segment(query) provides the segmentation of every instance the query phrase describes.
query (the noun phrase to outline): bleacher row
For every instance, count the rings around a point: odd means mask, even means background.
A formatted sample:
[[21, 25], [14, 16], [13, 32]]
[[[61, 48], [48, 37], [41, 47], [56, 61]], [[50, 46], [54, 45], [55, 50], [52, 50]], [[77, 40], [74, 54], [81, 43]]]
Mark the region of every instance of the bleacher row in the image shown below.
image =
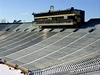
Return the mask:
[[[54, 75], [62, 75], [66, 74], [71, 75], [83, 74], [88, 72], [99, 71], [100, 71], [100, 32], [100, 24], [94, 24], [96, 25], [92, 27], [82, 28], [76, 31], [74, 30], [76, 29], [65, 29], [65, 30], [61, 32], [62, 29], [53, 29], [51, 32], [50, 29], [41, 30], [32, 26], [32, 23], [23, 23], [25, 24], [21, 24], [15, 27], [14, 24], [11, 27], [10, 25], [6, 27], [0, 29], [0, 59], [2, 59], [14, 64], [16, 64], [32, 71], [33, 75], [49, 75], [47, 74], [53, 75], [53, 73], [55, 73]], [[6, 29], [10, 28], [9, 29], [9, 30]], [[91, 30], [92, 28], [92, 32]], [[78, 62], [79, 61], [81, 62]]]
[[84, 61], [80, 61], [76, 63], [72, 64], [64, 65], [51, 68], [45, 69], [46, 70], [34, 71], [31, 73], [34, 75], [77, 75], [84, 74], [82, 75], [89, 73], [91, 73], [91, 75], [93, 74], [90, 72], [93, 72], [100, 71], [100, 56], [96, 56], [96, 57], [85, 59]]
[[43, 24], [56, 23], [69, 23], [74, 21], [70, 19], [71, 20], [62, 19], [58, 19], [60, 20], [48, 20], [40, 21], [36, 21], [36, 24]]

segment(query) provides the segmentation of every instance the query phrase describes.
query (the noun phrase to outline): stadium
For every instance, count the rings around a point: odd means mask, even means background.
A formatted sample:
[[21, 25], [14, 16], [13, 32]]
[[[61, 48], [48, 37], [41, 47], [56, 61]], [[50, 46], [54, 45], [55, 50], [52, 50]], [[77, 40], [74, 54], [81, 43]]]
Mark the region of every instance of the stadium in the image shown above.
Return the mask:
[[0, 23], [0, 64], [3, 64], [9, 66], [9, 68], [13, 68], [17, 70], [21, 70], [21, 74], [22, 73], [25, 75], [95, 75], [95, 74], [99, 75], [100, 73], [100, 18], [91, 18], [89, 21], [85, 22], [85, 11], [83, 10], [76, 9], [73, 7], [69, 8], [71, 9], [59, 10], [55, 11], [54, 8], [54, 6], [51, 6], [49, 11], [40, 13], [37, 13], [33, 12], [32, 14], [34, 18], [34, 21], [32, 22], [16, 23]]

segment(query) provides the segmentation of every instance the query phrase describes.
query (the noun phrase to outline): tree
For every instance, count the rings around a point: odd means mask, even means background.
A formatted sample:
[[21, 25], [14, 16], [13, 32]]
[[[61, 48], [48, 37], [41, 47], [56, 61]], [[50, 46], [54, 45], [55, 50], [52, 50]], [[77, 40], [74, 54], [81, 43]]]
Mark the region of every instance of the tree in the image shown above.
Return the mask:
[[20, 23], [23, 21], [21, 20], [16, 21], [19, 23]]
[[2, 23], [6, 23], [6, 19], [2, 19], [1, 22]]
[[19, 21], [15, 20], [14, 19], [13, 23], [21, 23], [22, 20], [17, 20]]
[[13, 23], [17, 23], [17, 20], [14, 20]]

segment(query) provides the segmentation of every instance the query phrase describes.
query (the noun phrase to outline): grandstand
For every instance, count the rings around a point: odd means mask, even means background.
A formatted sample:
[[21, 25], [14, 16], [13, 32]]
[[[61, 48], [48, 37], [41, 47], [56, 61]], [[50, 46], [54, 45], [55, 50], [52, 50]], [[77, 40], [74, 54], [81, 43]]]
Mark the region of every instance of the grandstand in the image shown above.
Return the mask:
[[[78, 22], [79, 28], [78, 26], [77, 28], [75, 23], [75, 27], [71, 28], [67, 27], [68, 24], [66, 22], [66, 25], [64, 24], [66, 28], [64, 28], [60, 25], [60, 23], [58, 28], [57, 26], [51, 25], [55, 23], [53, 23], [50, 21], [49, 20], [51, 26], [46, 26], [48, 21], [44, 22], [40, 22], [36, 24], [36, 22], [32, 23], [33, 22], [19, 23], [15, 24], [11, 23], [1, 23], [0, 26], [0, 64], [4, 64], [14, 68], [23, 71], [21, 72], [26, 74], [24, 75], [89, 75], [100, 74], [100, 20], [99, 18], [97, 19], [90, 19], [88, 22], [84, 23], [80, 21], [80, 23]], [[60, 15], [61, 19], [63, 18]], [[81, 28], [80, 26], [79, 24], [81, 24]], [[42, 26], [42, 27], [39, 26], [43, 25]], [[60, 28], [59, 28], [60, 26], [62, 27]], [[83, 12], [82, 15], [83, 17]], [[42, 17], [37, 17], [40, 18]]]

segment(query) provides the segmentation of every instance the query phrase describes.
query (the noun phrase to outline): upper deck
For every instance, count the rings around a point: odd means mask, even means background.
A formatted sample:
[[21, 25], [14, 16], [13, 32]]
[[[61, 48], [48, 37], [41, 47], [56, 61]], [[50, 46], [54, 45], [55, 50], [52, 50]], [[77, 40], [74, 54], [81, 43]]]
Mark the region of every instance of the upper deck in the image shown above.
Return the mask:
[[54, 26], [58, 27], [58, 26], [62, 27], [61, 26], [65, 27], [63, 26], [69, 26], [74, 27], [72, 26], [77, 27], [81, 24], [80, 23], [84, 22], [84, 11], [82, 10], [75, 9], [72, 7], [69, 9], [64, 10], [60, 10], [54, 11], [56, 10], [51, 9], [47, 12], [35, 13], [31, 14], [34, 16], [34, 26], [39, 26], [43, 27], [44, 26], [48, 26], [46, 28], [51, 26], [55, 27]]

